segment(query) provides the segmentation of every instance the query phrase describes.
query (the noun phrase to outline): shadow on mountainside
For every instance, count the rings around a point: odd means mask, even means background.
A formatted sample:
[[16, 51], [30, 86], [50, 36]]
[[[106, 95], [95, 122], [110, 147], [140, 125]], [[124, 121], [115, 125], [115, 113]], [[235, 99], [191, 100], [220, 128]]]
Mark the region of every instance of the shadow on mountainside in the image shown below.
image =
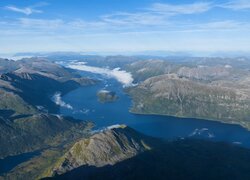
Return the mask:
[[236, 146], [223, 143], [217, 143], [199, 140], [179, 140], [177, 141], [167, 143], [159, 148], [144, 152], [132, 158], [113, 165], [108, 165], [103, 167], [83, 166], [61, 175], [56, 176], [50, 179], [120, 179], [157, 179], [180, 180], [202, 180], [222, 179], [229, 180], [231, 179], [250, 180], [250, 150]]

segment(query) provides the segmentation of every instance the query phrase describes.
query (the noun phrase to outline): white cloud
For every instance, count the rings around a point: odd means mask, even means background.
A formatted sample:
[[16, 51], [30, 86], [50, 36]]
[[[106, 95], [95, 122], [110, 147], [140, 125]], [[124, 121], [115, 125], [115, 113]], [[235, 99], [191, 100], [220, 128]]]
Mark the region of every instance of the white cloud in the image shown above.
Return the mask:
[[[120, 12], [108, 14], [100, 16], [98, 20], [92, 21], [86, 21], [83, 19], [75, 19], [70, 21], [66, 21], [61, 19], [44, 19], [24, 18], [20, 18], [15, 21], [7, 22], [7, 26], [13, 29], [15, 27], [21, 26], [21, 28], [24, 28], [39, 32], [38, 29], [47, 33], [51, 33], [52, 31], [43, 31], [49, 29], [61, 30], [65, 33], [67, 32], [72, 33], [73, 31], [77, 31], [83, 33], [89, 32], [94, 33], [102, 31], [111, 32], [110, 30], [116, 32], [127, 31], [125, 32], [135, 31], [140, 33], [141, 30], [145, 31], [145, 27], [148, 29], [156, 30], [156, 28], [164, 28], [168, 31], [177, 30], [189, 30], [190, 25], [183, 21], [172, 21], [171, 17], [182, 15], [186, 15], [203, 13], [215, 7], [228, 8], [231, 6], [236, 4], [236, 1], [231, 1], [227, 3], [222, 5], [214, 4], [207, 2], [199, 2], [188, 4], [175, 5], [163, 3], [155, 3], [150, 6], [139, 11], [135, 12]], [[219, 25], [229, 27], [231, 23], [236, 23], [229, 20], [224, 20], [224, 24], [214, 24], [218, 22], [211, 22], [210, 26], [215, 26]], [[241, 0], [237, 5], [243, 7]], [[39, 4], [36, 6], [31, 6], [34, 7], [45, 5], [43, 4]], [[244, 7], [247, 7], [247, 3], [244, 3]], [[23, 30], [22, 29], [18, 29], [18, 33]], [[193, 23], [193, 26], [199, 24]], [[26, 13], [30, 13], [28, 9]], [[6, 21], [1, 22], [6, 24]]]
[[250, 1], [248, 0], [232, 0], [234, 1], [230, 1], [224, 4], [219, 6], [219, 7], [226, 8], [234, 10], [239, 10], [250, 9]]
[[57, 28], [63, 25], [64, 25], [64, 21], [60, 19], [53, 19], [49, 20], [45, 19], [41, 19], [25, 18], [19, 18], [19, 22], [21, 26], [27, 27], [38, 28], [47, 28], [45, 29], [52, 28]]
[[52, 98], [52, 99], [55, 103], [56, 104], [62, 107], [69, 109], [73, 109], [73, 107], [71, 105], [64, 102], [61, 97], [61, 93], [58, 92], [56, 93], [55, 94]]
[[73, 28], [83, 29], [84, 31], [84, 29], [97, 28], [106, 27], [107, 25], [107, 23], [99, 21], [95, 21], [91, 22], [85, 21], [81, 19], [78, 19], [74, 20], [70, 22], [66, 23], [69, 26]]
[[133, 81], [133, 79], [131, 73], [127, 72], [123, 70], [120, 70], [120, 68], [111, 69], [105, 68], [96, 67], [92, 66], [87, 66], [86, 63], [80, 62], [71, 62], [67, 67], [74, 69], [80, 70], [83, 71], [90, 72], [103, 75], [108, 77], [110, 78], [114, 78], [125, 86], [129, 86], [132, 85]]
[[240, 23], [235, 21], [229, 20], [225, 20], [227, 21], [217, 21], [209, 23], [206, 23], [202, 24], [202, 27], [207, 28], [223, 29], [226, 30], [224, 29], [232, 28], [236, 28], [240, 26], [242, 24]]
[[22, 13], [26, 15], [30, 15], [34, 13], [43, 13], [43, 11], [41, 10], [36, 9], [36, 8], [46, 6], [49, 4], [45, 2], [41, 2], [36, 4], [35, 4], [31, 6], [25, 7], [20, 7], [9, 5], [10, 6], [5, 6], [5, 9], [15, 12]]
[[20, 7], [12, 6], [6, 6], [5, 8], [8, 10], [16, 12], [25, 14], [26, 15], [30, 15], [34, 13], [41, 13], [44, 11], [34, 9], [30, 7], [18, 8]]
[[[249, 50], [249, 23], [247, 19], [231, 16], [221, 17], [217, 19], [213, 16], [203, 19], [199, 17], [192, 19], [192, 14], [200, 14], [216, 8], [224, 12], [226, 8], [229, 11], [235, 10], [246, 9], [250, 7], [250, 1], [238, 0], [231, 1], [226, 3], [217, 3], [214, 1], [210, 3], [207, 1], [185, 4], [154, 3], [146, 7], [140, 9], [113, 13], [101, 15], [94, 20], [76, 19], [69, 20], [52, 18], [48, 19], [22, 18], [17, 18], [13, 19], [5, 18], [1, 19], [0, 24], [1, 43], [4, 51], [8, 52], [19, 51], [93, 51], [104, 51], [108, 52], [113, 51], [121, 52], [130, 51], [163, 50], [167, 50], [174, 51], [175, 49], [182, 50], [192, 48], [199, 51], [202, 47], [205, 49], [214, 49], [219, 48], [225, 50], [232, 49], [243, 50]], [[41, 4], [35, 6], [30, 6], [26, 8], [38, 10]], [[30, 14], [30, 10], [26, 10], [25, 14]], [[37, 47], [32, 45], [37, 43]], [[23, 8], [17, 8], [22, 10]]]
[[201, 2], [199, 3], [188, 4], [182, 5], [174, 5], [162, 3], [155, 3], [150, 6], [152, 7], [146, 8], [142, 11], [133, 13], [125, 12], [120, 12], [101, 16], [101, 20], [107, 23], [115, 25], [124, 25], [128, 26], [143, 25], [160, 25], [160, 26], [169, 24], [169, 18], [173, 16], [189, 14], [196, 14], [205, 12], [209, 10], [213, 7], [211, 3]]
[[163, 25], [167, 24], [167, 19], [168, 17], [162, 15], [146, 12], [135, 13], [119, 12], [121, 13], [116, 13], [102, 16], [102, 21], [103, 21], [109, 24], [121, 26], [120, 25], [132, 26], [139, 25]]
[[113, 125], [112, 125], [105, 127], [100, 128], [96, 130], [92, 130], [91, 133], [92, 134], [101, 133], [108, 130], [116, 129], [128, 127], [126, 125], [122, 124], [115, 124]]
[[172, 15], [190, 14], [196, 14], [205, 12], [209, 10], [213, 7], [211, 3], [205, 2], [198, 2], [196, 3], [190, 4], [174, 5], [162, 3], [154, 3], [149, 10], [157, 13], [169, 15], [174, 16]]
[[249, 23], [235, 21], [233, 20], [226, 20], [224, 21], [218, 21], [203, 23], [199, 24], [195, 24], [190, 27], [189, 28], [189, 29], [193, 29], [193, 31], [220, 31], [220, 30], [224, 31], [245, 30], [249, 30], [250, 26]]

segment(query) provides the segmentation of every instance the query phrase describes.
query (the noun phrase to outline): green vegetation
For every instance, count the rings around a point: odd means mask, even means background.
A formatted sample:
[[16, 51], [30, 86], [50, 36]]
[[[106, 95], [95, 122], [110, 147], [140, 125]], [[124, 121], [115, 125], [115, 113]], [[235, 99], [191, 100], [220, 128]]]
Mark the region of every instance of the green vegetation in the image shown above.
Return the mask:
[[67, 147], [63, 147], [58, 148], [50, 148], [43, 151], [40, 156], [35, 157], [30, 160], [19, 165], [12, 170], [7, 174], [2, 177], [5, 179], [14, 179], [12, 180], [19, 179], [40, 179], [43, 177], [51, 176], [51, 170], [60, 159], [60, 158], [67, 149]]
[[158, 75], [167, 74], [173, 72], [177, 69], [178, 66], [176, 64], [170, 63], [166, 61], [162, 60], [147, 60], [143, 61], [140, 61], [134, 62], [125, 66], [125, 69], [133, 74], [133, 78], [134, 78], [136, 82], [140, 82], [145, 80], [151, 77], [158, 76]]
[[145, 136], [141, 134], [126, 126], [122, 125], [123, 126], [106, 130], [102, 132], [95, 134], [87, 139], [83, 139], [75, 143], [69, 151], [63, 156], [64, 160], [54, 168], [54, 174], [61, 174], [84, 165], [90, 165], [98, 167], [104, 166], [109, 164], [110, 165], [116, 164], [116, 163], [132, 157], [138, 154], [151, 149], [151, 144], [153, 144], [153, 139]]
[[112, 102], [116, 101], [118, 98], [118, 97], [115, 92], [103, 90], [102, 90], [98, 92], [97, 95], [99, 102], [103, 103]]
[[92, 127], [91, 123], [84, 122], [80, 122], [72, 119], [66, 118], [45, 114], [38, 114], [30, 116], [16, 119], [12, 121], [8, 121], [0, 118], [0, 125], [1, 129], [0, 136], [0, 146], [5, 148], [0, 148], [0, 159], [10, 155], [15, 155], [27, 152], [29, 152], [45, 148], [59, 145], [81, 137], [85, 137], [88, 131]]
[[[37, 58], [19, 60], [18, 62], [0, 59], [0, 157], [4, 158], [11, 155], [18, 155], [26, 152], [41, 151], [40, 155], [19, 165], [2, 177], [6, 179], [36, 179], [53, 176], [59, 174], [58, 178], [63, 177], [65, 172], [83, 170], [78, 172], [84, 175], [86, 166], [94, 168], [90, 177], [111, 179], [109, 177], [140, 179], [150, 178], [155, 179], [162, 177], [185, 179], [216, 179], [219, 172], [221, 178], [249, 179], [250, 175], [249, 163], [250, 151], [245, 149], [218, 143], [189, 140], [180, 140], [168, 142], [145, 136], [124, 125], [97, 133], [91, 136], [89, 132], [94, 124], [87, 122], [81, 122], [71, 118], [49, 114], [58, 112], [58, 106], [50, 100], [52, 96], [57, 90], [64, 94], [83, 85], [90, 85], [97, 82], [90, 79], [81, 77], [73, 71], [49, 61]], [[236, 123], [250, 129], [250, 81], [249, 64], [243, 65], [235, 64], [228, 60], [215, 64], [211, 59], [186, 62], [170, 63], [163, 60], [157, 60], [139, 61], [137, 57], [135, 63], [132, 57], [127, 62], [125, 57], [107, 57], [105, 62], [101, 60], [101, 64], [113, 63], [112, 67], [122, 67], [132, 73], [138, 85], [125, 89], [133, 99], [133, 105], [130, 111], [134, 113], [168, 115], [182, 117], [191, 117], [216, 120], [228, 123]], [[103, 103], [116, 101], [118, 97], [115, 92], [105, 91], [100, 91], [97, 95], [99, 101]]]
[[247, 61], [237, 61], [237, 59], [195, 58], [187, 61], [184, 60], [176, 63], [162, 60], [156, 60], [140, 61], [127, 65], [128, 70], [131, 70], [135, 79], [139, 82], [137, 86], [128, 88], [126, 90], [133, 100], [133, 105], [131, 108], [131, 113], [146, 114], [151, 114], [166, 115], [189, 118], [196, 118], [214, 120], [229, 123], [238, 124], [246, 128], [250, 129], [250, 78], [249, 70], [250, 66]]
[[208, 119], [222, 121], [228, 123], [236, 123], [248, 128], [250, 127], [250, 123], [249, 119], [250, 115], [250, 99], [244, 98], [240, 95], [234, 89], [230, 89], [217, 86], [203, 84], [198, 82], [194, 82], [185, 78], [180, 78], [175, 75], [165, 75], [159, 76], [147, 80], [138, 86], [127, 89], [128, 93], [133, 97], [133, 104], [131, 112], [135, 113], [168, 115], [180, 117]]
[[[250, 158], [250, 150], [236, 146], [215, 142], [200, 140], [185, 139], [172, 141], [165, 141], [158, 139], [144, 136], [130, 128], [123, 129], [119, 128], [102, 132], [91, 137], [92, 143], [92, 148], [87, 148], [86, 146], [82, 146], [82, 154], [88, 154], [87, 159], [81, 159], [82, 157], [72, 153], [72, 151], [67, 152], [64, 157], [66, 161], [62, 162], [61, 169], [55, 170], [60, 174], [47, 179], [159, 179], [182, 180], [187, 180], [202, 179], [209, 180], [214, 179], [233, 180], [235, 179], [248, 180], [250, 176], [250, 168], [249, 164]], [[113, 145], [120, 150], [118, 151], [112, 151], [113, 146], [110, 153], [106, 148]], [[124, 141], [125, 138], [131, 139], [134, 144], [129, 143], [130, 146], [124, 145], [129, 141]], [[133, 153], [128, 147], [135, 149], [142, 148], [142, 151], [136, 151]], [[124, 158], [116, 159], [117, 155], [119, 158], [121, 153], [126, 152]], [[100, 148], [103, 148], [99, 152], [94, 148], [93, 143]], [[112, 138], [112, 134], [117, 137], [114, 141], [110, 141]], [[114, 164], [109, 161], [113, 159], [118, 160]], [[100, 157], [104, 163], [100, 164]], [[141, 139], [142, 143], [137, 141]], [[146, 144], [146, 148], [142, 147]], [[119, 146], [124, 148], [118, 148]], [[94, 159], [95, 161], [90, 161]]]
[[14, 114], [32, 114], [36, 112], [36, 109], [32, 106], [27, 103], [18, 95], [12, 92], [5, 91], [0, 89], [0, 110], [10, 110], [14, 112], [16, 113]]
[[73, 71], [51, 62], [37, 58], [31, 59], [25, 59], [18, 61], [11, 61], [0, 59], [0, 65], [4, 65], [0, 68], [0, 145], [0, 158], [4, 158], [8, 156], [19, 155], [28, 152], [39, 151], [43, 151], [41, 156], [33, 158], [32, 160], [23, 163], [4, 176], [7, 179], [34, 179], [47, 172], [50, 167], [55, 164], [70, 144], [83, 137], [88, 137], [89, 131], [94, 125], [89, 122], [79, 121], [72, 118], [49, 114], [48, 112], [57, 113], [58, 107], [51, 99], [52, 95], [58, 91], [64, 94], [78, 87], [85, 85], [90, 85], [97, 82], [87, 78], [82, 78]]

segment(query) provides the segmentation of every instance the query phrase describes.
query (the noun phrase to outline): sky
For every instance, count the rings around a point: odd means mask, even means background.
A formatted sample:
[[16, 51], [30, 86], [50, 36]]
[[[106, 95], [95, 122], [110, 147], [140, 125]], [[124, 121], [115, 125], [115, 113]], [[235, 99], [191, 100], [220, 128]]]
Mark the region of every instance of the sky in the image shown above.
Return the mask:
[[86, 52], [135, 52], [158, 51], [183, 52], [250, 52], [250, 0], [210, 0], [206, 1], [178, 0], [89, 0], [0, 0], [0, 53], [33, 52], [69, 51]]

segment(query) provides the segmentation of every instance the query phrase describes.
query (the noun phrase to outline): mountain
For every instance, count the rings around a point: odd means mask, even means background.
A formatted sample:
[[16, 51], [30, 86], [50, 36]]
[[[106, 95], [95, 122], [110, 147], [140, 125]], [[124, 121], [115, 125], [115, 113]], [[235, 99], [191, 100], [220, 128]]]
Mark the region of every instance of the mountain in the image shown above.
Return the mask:
[[[49, 148], [45, 148], [40, 154], [21, 164], [2, 176], [4, 179], [25, 179], [29, 178], [34, 179], [38, 179], [44, 177], [49, 177], [65, 173], [82, 166], [90, 166], [103, 167], [107, 165], [113, 165], [126, 159], [131, 158], [143, 152], [150, 150], [150, 146], [155, 144], [154, 142], [155, 138], [147, 137], [124, 125], [115, 125], [99, 131], [94, 131], [90, 132], [86, 130], [92, 126], [87, 125], [79, 126], [75, 124], [74, 128], [68, 130], [65, 137], [63, 133], [62, 135], [58, 137], [52, 138], [50, 142], [55, 142]], [[57, 142], [60, 140], [65, 142]], [[69, 137], [73, 135], [76, 137]]]
[[128, 91], [133, 99], [133, 105], [131, 111], [135, 113], [168, 115], [182, 117], [190, 117], [206, 119], [218, 120], [229, 123], [236, 123], [248, 128], [250, 127], [250, 123], [249, 119], [250, 113], [249, 109], [250, 105], [250, 97], [248, 93], [240, 90], [216, 85], [206, 84], [190, 80], [186, 78], [177, 76], [176, 74], [170, 74], [153, 77], [146, 80], [138, 86], [130, 88]]
[[[24, 101], [19, 95], [15, 93], [10, 91], [6, 91], [6, 90], [0, 88], [0, 97], [1, 101], [0, 102], [0, 109], [3, 110], [16, 112], [12, 114], [31, 114], [36, 112], [36, 109], [31, 105]], [[4, 115], [3, 111], [1, 114], [2, 115]]]
[[5, 59], [0, 59], [0, 61], [1, 69], [0, 74], [9, 73], [7, 72], [25, 73], [34, 74], [34, 73], [42, 75], [48, 77], [60, 80], [66, 78], [71, 78], [75, 76], [77, 74], [75, 74], [68, 69], [56, 64], [49, 61], [44, 58], [26, 58], [16, 61]]
[[128, 64], [125, 67], [125, 69], [133, 74], [133, 79], [134, 77], [135, 82], [140, 82], [152, 77], [159, 75], [166, 74], [173, 72], [178, 66], [172, 63], [170, 63], [166, 61], [158, 59], [151, 59], [153, 60], [138, 61]]
[[30, 116], [16, 117], [12, 118], [0, 117], [0, 130], [1, 128], [0, 137], [0, 146], [2, 147], [0, 150], [0, 158], [3, 158], [7, 156], [21, 154], [26, 152], [30, 152], [41, 149], [50, 147], [57, 146], [63, 143], [72, 141], [73, 140], [86, 135], [88, 129], [92, 128], [92, 124], [87, 122], [77, 121], [71, 118], [67, 118], [53, 115], [45, 114], [35, 114]]
[[61, 174], [84, 165], [100, 167], [107, 165], [113, 165], [119, 162], [134, 156], [151, 148], [147, 144], [145, 136], [138, 133], [132, 129], [128, 127], [123, 125], [124, 126], [113, 127], [95, 134], [89, 138], [81, 140], [74, 144], [72, 148], [66, 153], [60, 161], [61, 161], [58, 165], [53, 171], [54, 174]]
[[0, 60], [0, 65], [2, 61], [14, 64], [16, 67], [14, 71], [9, 71], [8, 66], [3, 66], [2, 69], [5, 68], [4, 73], [0, 74], [0, 97], [9, 97], [7, 98], [2, 98], [0, 104], [0, 109], [12, 110], [20, 114], [29, 114], [33, 113], [37, 110], [37, 107], [41, 107], [45, 110], [52, 113], [56, 113], [58, 109], [58, 105], [51, 101], [52, 96], [57, 92], [60, 92], [62, 95], [81, 86], [90, 85], [97, 83], [98, 81], [87, 78], [82, 77], [74, 71], [68, 69], [49, 61], [45, 59], [37, 58], [31, 58], [29, 59], [23, 59], [19, 61], [4, 60]]
[[[0, 88], [2, 87], [4, 92], [12, 93], [16, 96], [18, 96], [30, 105], [34, 106], [32, 107], [41, 106], [50, 112], [56, 113], [58, 107], [55, 103], [51, 101], [51, 97], [57, 92], [61, 92], [62, 95], [83, 85], [90, 85], [95, 83], [96, 81], [85, 78], [73, 78], [66, 81], [61, 81], [41, 75], [37, 73], [32, 74], [28, 73], [19, 73], [13, 72], [15, 73], [8, 73], [0, 75]], [[4, 84], [9, 84], [10, 86], [8, 87]], [[7, 98], [3, 101], [8, 100]]]
[[16, 70], [17, 68], [18, 70], [18, 65], [15, 61], [11, 60], [5, 59], [0, 58], [0, 74], [3, 73], [4, 73]]
[[250, 150], [222, 143], [210, 142], [201, 140], [181, 139], [173, 141], [164, 141], [160, 139], [153, 138], [143, 135], [136, 131], [128, 127], [124, 126], [119, 127], [108, 129], [93, 135], [89, 138], [78, 141], [62, 156], [54, 169], [55, 175], [47, 179], [134, 179], [165, 179], [174, 180], [215, 179], [219, 178], [225, 180], [236, 179], [247, 180], [250, 176], [250, 168], [249, 164], [250, 156]]
[[[167, 141], [146, 136], [124, 125], [118, 125], [97, 131], [91, 131], [93, 123], [57, 115], [59, 107], [51, 98], [57, 93], [64, 95], [66, 93], [81, 86], [96, 84], [98, 81], [82, 77], [75, 71], [61, 66], [44, 58], [27, 58], [19, 61], [13, 61], [0, 59], [0, 101], [0, 159], [8, 159], [16, 156], [21, 157], [34, 153], [30, 158], [23, 160], [11, 167], [1, 175], [0, 179], [38, 179], [43, 178], [66, 179], [172, 179], [250, 179], [249, 159], [250, 150], [222, 143], [188, 139], [178, 139], [171, 141]], [[119, 65], [132, 73], [137, 85], [125, 89], [134, 101], [131, 112], [136, 113], [169, 115], [185, 117], [194, 117], [222, 121], [228, 123], [237, 123], [249, 129], [250, 66], [243, 58], [235, 64], [231, 60], [223, 59], [215, 64], [211, 59], [203, 58], [198, 58], [192, 61], [180, 60], [175, 62], [164, 59], [150, 60], [141, 60], [120, 56], [114, 57], [110, 56], [100, 60], [97, 56], [92, 60], [93, 65], [99, 61], [101, 66], [117, 67]]]
[[19, 61], [0, 59], [1, 68], [0, 79], [0, 126], [1, 130], [0, 135], [0, 158], [16, 155], [37, 150], [41, 150], [45, 148], [58, 146], [67, 143], [71, 142], [80, 137], [85, 137], [88, 130], [92, 127], [92, 123], [80, 122], [71, 118], [54, 115], [58, 112], [59, 106], [52, 101], [52, 96], [57, 92], [61, 92], [62, 95], [81, 86], [95, 84], [97, 81], [87, 78], [82, 77], [74, 71], [63, 67], [45, 59], [37, 58], [31, 58], [29, 59], [23, 59]]
[[239, 124], [249, 129], [250, 127], [249, 111], [250, 107], [250, 78], [249, 65], [243, 58], [242, 61], [237, 61], [237, 65], [230, 59], [219, 59], [215, 62], [216, 58], [211, 59], [202, 58], [188, 62], [184, 62], [172, 63], [161, 60], [151, 60], [132, 63], [128, 67], [138, 82], [137, 86], [127, 88], [126, 90], [133, 100], [133, 105], [130, 112], [142, 114], [156, 114], [192, 118], [208, 119], [231, 123]]

